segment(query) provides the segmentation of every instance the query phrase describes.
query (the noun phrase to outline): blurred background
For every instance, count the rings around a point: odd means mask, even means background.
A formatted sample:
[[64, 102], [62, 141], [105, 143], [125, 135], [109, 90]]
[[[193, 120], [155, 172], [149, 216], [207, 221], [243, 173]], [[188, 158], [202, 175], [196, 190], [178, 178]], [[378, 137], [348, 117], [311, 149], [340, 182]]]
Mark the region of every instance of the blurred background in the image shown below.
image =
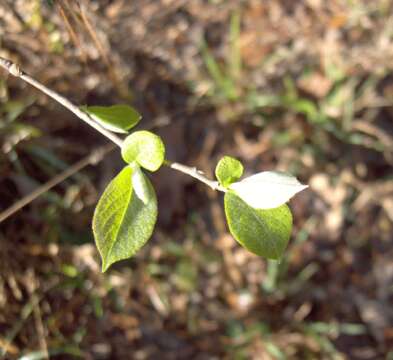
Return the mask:
[[[279, 359], [393, 359], [393, 124], [393, 0], [270, 0], [262, 1], [186, 0], [57, 0], [0, 0], [0, 56], [19, 62], [25, 71], [78, 104], [105, 105], [120, 103], [133, 104], [144, 116], [139, 128], [155, 127], [166, 143], [168, 159], [197, 167], [211, 177], [218, 159], [225, 154], [240, 158], [249, 174], [268, 169], [289, 171], [311, 187], [289, 202], [295, 219], [291, 242], [281, 262], [263, 260], [241, 248], [228, 233], [222, 206], [222, 195], [179, 173], [164, 168], [151, 177], [157, 189], [160, 211], [154, 236], [133, 259], [121, 262], [102, 275], [90, 227], [95, 204], [109, 180], [123, 167], [117, 149], [96, 164], [87, 166], [0, 224], [0, 355], [8, 359]], [[108, 141], [52, 100], [26, 84], [0, 70], [0, 212], [7, 208]]]

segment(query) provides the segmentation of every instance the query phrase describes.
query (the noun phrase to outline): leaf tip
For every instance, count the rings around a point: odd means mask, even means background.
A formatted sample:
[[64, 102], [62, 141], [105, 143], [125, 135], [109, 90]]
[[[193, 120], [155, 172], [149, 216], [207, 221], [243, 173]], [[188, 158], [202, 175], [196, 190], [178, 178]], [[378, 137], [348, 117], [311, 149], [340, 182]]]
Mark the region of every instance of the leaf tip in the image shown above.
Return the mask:
[[300, 192], [307, 189], [308, 187], [309, 189], [309, 185], [305, 184], [301, 184], [300, 183], [298, 192]]

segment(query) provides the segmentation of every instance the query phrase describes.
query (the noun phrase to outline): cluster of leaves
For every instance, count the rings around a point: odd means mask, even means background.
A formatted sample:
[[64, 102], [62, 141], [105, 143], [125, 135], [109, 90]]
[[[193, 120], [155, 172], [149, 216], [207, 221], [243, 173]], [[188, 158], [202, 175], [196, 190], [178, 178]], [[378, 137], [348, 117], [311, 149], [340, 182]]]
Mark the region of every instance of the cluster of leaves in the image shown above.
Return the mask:
[[[157, 198], [153, 187], [143, 170], [156, 172], [165, 161], [165, 147], [161, 138], [152, 132], [142, 130], [134, 132], [127, 136], [122, 145], [121, 154], [126, 165], [114, 179], [109, 183], [97, 205], [93, 220], [93, 230], [96, 244], [102, 258], [102, 270], [106, 271], [114, 262], [132, 257], [147, 241], [152, 235], [157, 217]], [[293, 177], [284, 173], [265, 171], [238, 181], [243, 174], [243, 165], [237, 160], [226, 155], [217, 164], [215, 171], [219, 186], [225, 193], [224, 200], [225, 212], [230, 232], [241, 245], [257, 255], [276, 260], [281, 257], [289, 241], [292, 225], [292, 215], [286, 203], [293, 195], [306, 188]], [[135, 110], [126, 105], [116, 105], [109, 107], [94, 106], [81, 108], [105, 128], [115, 132], [126, 133], [139, 123], [141, 117]]]

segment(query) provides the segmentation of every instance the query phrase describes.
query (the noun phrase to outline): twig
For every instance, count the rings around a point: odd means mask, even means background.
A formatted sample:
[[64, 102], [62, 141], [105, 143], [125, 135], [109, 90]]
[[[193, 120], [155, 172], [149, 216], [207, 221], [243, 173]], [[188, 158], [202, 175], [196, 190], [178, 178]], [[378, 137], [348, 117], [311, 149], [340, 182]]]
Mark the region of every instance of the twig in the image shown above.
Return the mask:
[[211, 189], [219, 191], [225, 192], [228, 190], [227, 189], [221, 186], [217, 181], [213, 181], [204, 176], [202, 172], [198, 170], [194, 167], [190, 167], [179, 163], [167, 161], [165, 161], [165, 165], [169, 166], [171, 168], [186, 174], [202, 182], [210, 187]]
[[24, 324], [30, 316], [34, 310], [34, 309], [44, 297], [44, 295], [56, 286], [59, 285], [59, 279], [54, 279], [56, 280], [51, 280], [42, 285], [41, 294], [30, 298], [28, 302], [24, 305], [20, 313], [19, 319], [14, 322], [12, 327], [6, 335], [4, 339], [4, 343], [0, 348], [0, 358], [2, 359], [9, 353], [13, 346], [12, 343], [17, 335], [21, 330]]
[[37, 294], [37, 289], [39, 288], [39, 284], [37, 279], [33, 268], [29, 268], [27, 274], [27, 282], [26, 287], [29, 293], [30, 293], [31, 301], [33, 305], [33, 312], [36, 328], [38, 340], [44, 359], [49, 359], [48, 348], [45, 335], [45, 328], [42, 319], [42, 315], [39, 303], [40, 302], [39, 297]]
[[84, 27], [86, 28], [88, 33], [95, 45], [102, 58], [107, 67], [109, 76], [121, 96], [125, 98], [129, 98], [130, 97], [128, 89], [120, 79], [118, 73], [109, 58], [107, 52], [104, 48], [101, 41], [98, 36], [88, 17], [86, 6], [81, 2], [77, 2]]
[[[22, 71], [16, 64], [4, 58], [0, 57], [0, 66], [2, 67], [15, 77], [18, 77], [35, 87], [50, 97], [58, 102], [77, 116], [109, 139], [118, 146], [121, 147], [123, 143], [123, 140], [104, 128], [92, 119], [88, 114], [81, 110], [67, 99], [56, 92], [48, 88]], [[193, 167], [191, 167], [175, 162], [165, 161], [164, 164], [175, 170], [182, 172], [204, 183], [214, 190], [225, 192], [228, 191], [217, 182], [209, 179], [200, 171]], [[5, 219], [1, 216], [6, 212], [0, 213], [0, 222]], [[21, 207], [19, 207], [11, 213], [13, 213]], [[88, 157], [80, 161], [85, 161]], [[43, 193], [41, 192], [34, 198]], [[48, 184], [47, 182], [42, 188]], [[35, 194], [33, 192], [30, 196]], [[25, 202], [22, 206], [26, 205]]]
[[66, 28], [74, 45], [81, 53], [82, 60], [86, 65], [87, 61], [87, 56], [85, 51], [78, 36], [74, 30], [72, 26], [68, 17], [67, 16], [64, 8], [62, 2], [57, 2], [57, 6], [60, 14], [63, 19]]
[[14, 18], [18, 23], [19, 26], [23, 29], [25, 26], [25, 22], [21, 16], [17, 11], [15, 8], [15, 6], [10, 4], [9, 1], [4, 0], [0, 1], [6, 6], [7, 10], [9, 10]]
[[122, 146], [123, 140], [121, 139], [111, 132], [102, 127], [102, 126], [93, 120], [88, 114], [81, 110], [67, 99], [34, 79], [21, 70], [18, 65], [4, 58], [0, 57], [0, 66], [2, 67], [14, 76], [20, 78], [44, 93], [56, 101], [75, 114], [75, 115], [109, 139], [120, 147]]
[[95, 150], [90, 154], [76, 163], [35, 190], [26, 196], [19, 200], [7, 209], [0, 213], [0, 223], [2, 222], [15, 213], [31, 202], [44, 193], [48, 191], [58, 184], [79, 171], [86, 166], [90, 164], [94, 164], [99, 162], [106, 154], [114, 149], [116, 145], [110, 144], [102, 147]]

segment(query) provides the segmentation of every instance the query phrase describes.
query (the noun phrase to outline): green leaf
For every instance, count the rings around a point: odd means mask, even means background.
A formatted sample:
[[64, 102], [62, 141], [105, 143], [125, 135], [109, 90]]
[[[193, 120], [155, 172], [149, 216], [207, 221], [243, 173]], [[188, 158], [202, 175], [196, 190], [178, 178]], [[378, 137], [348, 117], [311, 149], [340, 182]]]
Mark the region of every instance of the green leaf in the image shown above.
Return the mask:
[[243, 167], [242, 163], [238, 160], [229, 156], [224, 156], [218, 163], [215, 170], [216, 177], [219, 181], [222, 186], [227, 187], [232, 183], [236, 181], [242, 176], [243, 172]]
[[264, 210], [252, 208], [235, 194], [230, 191], [225, 194], [224, 200], [226, 216], [230, 231], [236, 240], [244, 247], [253, 253], [266, 258], [273, 259], [277, 259], [281, 257], [288, 243], [292, 227], [292, 217], [290, 209], [285, 204], [277, 208]]
[[96, 121], [101, 125], [111, 131], [119, 133], [126, 133], [132, 128], [138, 124], [141, 118], [141, 116], [136, 110], [131, 107], [127, 105], [115, 105], [111, 106], [82, 106], [80, 109], [87, 113]]
[[148, 131], [136, 131], [127, 137], [124, 142], [121, 151], [122, 156], [125, 162], [129, 163], [136, 162], [142, 167], [151, 171], [156, 171], [163, 163], [165, 156], [165, 147], [160, 137]]
[[132, 166], [133, 170], [132, 177], [132, 185], [137, 196], [144, 204], [147, 204], [150, 198], [150, 188], [146, 177], [140, 167], [135, 163], [133, 163]]
[[[138, 164], [132, 164], [127, 166], [109, 183], [97, 205], [93, 219], [93, 230], [96, 244], [102, 259], [102, 269], [104, 273], [114, 262], [131, 257], [142, 247], [151, 236], [156, 222], [157, 214], [157, 202], [154, 190], [150, 182], [147, 178], [140, 170]], [[135, 179], [134, 174], [137, 174], [138, 182], [142, 182], [138, 186], [143, 188], [143, 200], [138, 193], [132, 183]]]

